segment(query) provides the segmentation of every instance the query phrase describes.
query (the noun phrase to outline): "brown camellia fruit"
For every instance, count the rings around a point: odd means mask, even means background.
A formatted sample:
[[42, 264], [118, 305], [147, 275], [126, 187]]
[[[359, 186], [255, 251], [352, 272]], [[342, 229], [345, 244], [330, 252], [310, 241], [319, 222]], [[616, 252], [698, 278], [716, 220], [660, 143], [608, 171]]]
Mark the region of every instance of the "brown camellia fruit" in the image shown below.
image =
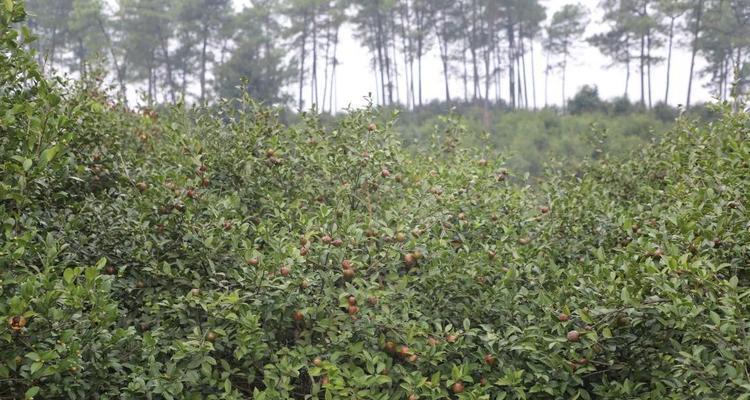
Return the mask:
[[454, 343], [456, 342], [458, 338], [457, 336], [453, 334], [449, 334], [446, 338], [446, 341], [450, 343]]
[[344, 259], [343, 261], [342, 259], [341, 265], [344, 270], [351, 269], [353, 268], [353, 263], [352, 261], [348, 259]]
[[201, 290], [198, 288], [195, 288], [191, 289], [191, 294], [194, 296], [199, 296], [201, 294]]
[[343, 243], [344, 242], [340, 239], [336, 239], [331, 242], [331, 244], [335, 247], [340, 247]]
[[142, 193], [148, 190], [148, 184], [144, 182], [138, 182], [136, 185], [137, 189]]
[[564, 322], [568, 321], [570, 317], [568, 314], [564, 313], [560, 313], [558, 316], [558, 320], [562, 322]]
[[540, 209], [540, 210], [542, 214], [546, 214], [549, 213], [550, 209], [548, 206], [542, 206]]
[[353, 279], [355, 276], [355, 271], [352, 269], [345, 269], [342, 273], [343, 276], [345, 280], [349, 281]]
[[300, 288], [303, 289], [307, 289], [310, 285], [310, 284], [307, 280], [303, 280], [300, 284]]
[[406, 239], [406, 235], [402, 232], [398, 232], [395, 236], [396, 241], [400, 242], [404, 242]]
[[105, 267], [105, 272], [109, 275], [115, 275], [117, 272], [117, 268], [111, 265], [109, 265]]
[[259, 263], [259, 259], [257, 258], [252, 258], [247, 261], [247, 263], [248, 265], [253, 266], [257, 266]]
[[490, 354], [486, 354], [484, 357], [484, 360], [485, 364], [492, 366], [495, 365], [495, 364], [497, 360], [494, 356]]
[[234, 224], [230, 221], [224, 221], [223, 224], [223, 229], [226, 231], [228, 231], [232, 229], [233, 225]]
[[12, 330], [17, 332], [23, 329], [27, 324], [27, 318], [22, 315], [18, 315], [11, 317], [8, 319], [8, 323], [10, 327]]
[[414, 255], [410, 253], [409, 253], [404, 256], [404, 263], [408, 266], [414, 266], [416, 262]]
[[373, 131], [377, 130], [377, 125], [374, 123], [370, 123], [367, 128], [369, 132], [373, 132]]
[[410, 394], [407, 399], [408, 400], [417, 400], [420, 398], [415, 394]]
[[455, 394], [459, 394], [464, 392], [465, 386], [464, 388], [464, 383], [461, 381], [456, 381], [451, 387], [452, 392]]
[[579, 332], [575, 330], [572, 330], [568, 332], [566, 336], [567, 340], [571, 342], [578, 342], [580, 339], [580, 334]]
[[491, 260], [495, 259], [497, 254], [495, 251], [489, 251], [488, 254], [488, 258]]
[[358, 313], [359, 309], [359, 307], [355, 305], [350, 305], [348, 308], [348, 312], [350, 315], [354, 315]]
[[317, 357], [312, 361], [312, 362], [314, 366], [319, 367], [322, 363], [322, 362], [321, 358]]
[[368, 297], [368, 303], [373, 306], [377, 304], [379, 301], [378, 297], [376, 296], [372, 296]]
[[144, 281], [142, 280], [138, 280], [136, 283], [136, 288], [141, 289], [145, 288], [146, 285]]
[[324, 386], [329, 384], [330, 382], [329, 377], [326, 375], [325, 375], [322, 377], [321, 384]]
[[580, 358], [577, 362], [578, 364], [583, 366], [587, 365], [589, 361], [588, 360], [587, 358]]
[[293, 314], [293, 319], [298, 322], [302, 321], [304, 320], [304, 316], [302, 312], [298, 311], [295, 311]]
[[328, 235], [326, 235], [322, 237], [321, 240], [324, 244], [332, 244], [330, 243], [334, 240]]
[[308, 255], [309, 253], [309, 248], [304, 246], [300, 248], [300, 255], [304, 257]]
[[413, 354], [409, 356], [407, 360], [412, 363], [416, 362], [418, 360], [418, 356], [415, 354]]
[[349, 296], [347, 299], [347, 303], [351, 306], [355, 306], [357, 303], [357, 301], [355, 297], [353, 296]]
[[521, 245], [528, 245], [531, 241], [531, 239], [527, 237], [523, 237], [525, 238], [520, 238], [518, 239], [518, 243]]
[[401, 346], [398, 352], [399, 355], [403, 357], [406, 357], [410, 355], [410, 349], [408, 346], [404, 345], [402, 346]]
[[389, 353], [394, 353], [396, 350], [396, 345], [395, 343], [391, 341], [387, 341], [384, 346], [385, 351]]
[[282, 266], [279, 271], [279, 272], [282, 276], [287, 277], [290, 275], [290, 269], [286, 266]]
[[390, 172], [387, 168], [383, 168], [381, 172], [381, 176], [384, 178], [390, 177], [391, 173]]
[[483, 158], [478, 161], [478, 164], [483, 167], [487, 165], [487, 160]]
[[481, 377], [479, 381], [480, 385], [482, 386], [486, 386], [487, 384], [488, 383], [486, 378], [485, 377]]
[[218, 334], [212, 331], [209, 331], [206, 336], [206, 340], [213, 343], [214, 342], [217, 340], [218, 336]]
[[430, 346], [436, 346], [439, 342], [438, 340], [432, 337], [429, 337], [427, 341]]

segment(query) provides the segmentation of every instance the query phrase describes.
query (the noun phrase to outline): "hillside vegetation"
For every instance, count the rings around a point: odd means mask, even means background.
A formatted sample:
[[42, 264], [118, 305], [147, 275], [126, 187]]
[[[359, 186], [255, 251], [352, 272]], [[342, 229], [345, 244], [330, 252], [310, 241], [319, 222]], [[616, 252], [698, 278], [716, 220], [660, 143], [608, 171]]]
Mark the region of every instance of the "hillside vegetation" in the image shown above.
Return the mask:
[[603, 159], [581, 166], [582, 174], [550, 173], [534, 188], [517, 185], [499, 157], [455, 145], [461, 124], [448, 123], [439, 151], [426, 154], [404, 151], [391, 124], [373, 123], [380, 112], [372, 108], [353, 111], [328, 129], [313, 114], [294, 126], [281, 125], [276, 113], [247, 98], [211, 109], [129, 110], [113, 102], [95, 82], [68, 83], [43, 77], [25, 47], [26, 35], [8, 27], [25, 18], [20, 4], [6, 0], [0, 3], [0, 319], [0, 398], [80, 399], [115, 398], [182, 399], [728, 399], [750, 399], [750, 116], [717, 105], [722, 117], [710, 124], [682, 120], [658, 143], [620, 163]]

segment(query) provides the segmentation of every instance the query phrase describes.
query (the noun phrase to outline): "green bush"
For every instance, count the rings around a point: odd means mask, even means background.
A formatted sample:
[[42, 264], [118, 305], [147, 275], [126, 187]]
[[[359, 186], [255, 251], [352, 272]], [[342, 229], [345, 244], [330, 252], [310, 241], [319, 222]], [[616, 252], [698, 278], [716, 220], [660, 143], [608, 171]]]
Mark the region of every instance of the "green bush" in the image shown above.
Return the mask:
[[[374, 123], [382, 112], [371, 107], [349, 113], [329, 127], [312, 114], [291, 127], [280, 124], [278, 111], [261, 107], [248, 98], [207, 109], [129, 110], [111, 102], [104, 91], [86, 82], [74, 85], [44, 79], [23, 47], [25, 39], [7, 26], [24, 18], [20, 4], [4, 2], [0, 83], [0, 398], [58, 398], [273, 399], [296, 398], [387, 399], [495, 399], [750, 398], [749, 360], [750, 228], [750, 117], [721, 108], [722, 118], [709, 125], [683, 120], [664, 139], [623, 161], [601, 155], [577, 169], [548, 174], [534, 187], [519, 186], [492, 150], [468, 150], [460, 144], [470, 131], [464, 124], [446, 116], [430, 153], [405, 152], [391, 123]], [[554, 129], [557, 119], [541, 115], [537, 123]], [[592, 143], [605, 143], [607, 136], [591, 135]]]

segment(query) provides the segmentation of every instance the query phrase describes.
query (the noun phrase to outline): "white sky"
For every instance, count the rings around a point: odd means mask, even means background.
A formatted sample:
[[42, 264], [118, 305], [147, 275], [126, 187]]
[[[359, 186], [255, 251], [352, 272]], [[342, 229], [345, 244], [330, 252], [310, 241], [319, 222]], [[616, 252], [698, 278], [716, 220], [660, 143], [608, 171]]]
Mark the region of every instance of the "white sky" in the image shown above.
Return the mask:
[[[365, 104], [364, 97], [371, 92], [375, 97], [376, 89], [375, 79], [370, 68], [371, 56], [366, 48], [356, 41], [349, 25], [342, 30], [338, 56], [341, 63], [338, 67], [337, 73], [336, 108], [341, 110], [350, 104], [355, 107]], [[569, 63], [567, 78], [567, 97], [571, 97], [582, 85], [597, 85], [602, 98], [610, 98], [622, 95], [625, 87], [625, 67], [605, 68], [610, 63], [607, 58], [602, 56], [596, 48], [583, 44], [574, 53], [574, 60]], [[672, 74], [669, 102], [674, 105], [685, 103], [690, 59], [690, 52], [682, 46], [677, 46], [673, 51]], [[441, 65], [436, 49], [424, 59], [423, 86], [425, 100], [444, 99], [444, 90]], [[545, 57], [539, 44], [535, 43], [535, 62], [537, 105], [544, 106], [544, 77]], [[652, 98], [654, 104], [664, 98], [666, 77], [666, 62], [652, 67]], [[598, 6], [599, 0], [579, 0], [591, 10], [590, 21], [586, 34], [588, 36], [606, 29], [601, 23], [601, 13]], [[549, 77], [549, 103], [560, 104], [562, 95], [559, 71]], [[640, 85], [637, 65], [631, 65], [631, 76], [629, 93], [630, 99], [635, 101], [640, 99]], [[697, 78], [693, 85], [693, 102], [709, 100], [711, 95], [704, 87], [705, 82]], [[547, 8], [548, 18], [563, 5], [575, 1], [559, 0], [541, 0]], [[455, 79], [451, 84], [451, 96], [463, 96], [463, 84]], [[665, 48], [651, 53], [666, 58], [667, 52]], [[531, 77], [529, 71], [529, 101], [531, 106], [532, 100]], [[249, 0], [235, 0], [238, 7], [242, 7]], [[696, 72], [704, 65], [699, 55]], [[507, 87], [502, 87], [503, 96], [507, 98]], [[401, 98], [405, 99], [405, 88], [401, 88]], [[403, 87], [404, 81], [400, 75], [399, 82]], [[309, 100], [306, 100], [306, 107], [310, 106]], [[289, 93], [294, 93], [296, 89], [292, 89]], [[527, 63], [527, 71], [531, 67]], [[309, 94], [309, 89], [304, 91]]]

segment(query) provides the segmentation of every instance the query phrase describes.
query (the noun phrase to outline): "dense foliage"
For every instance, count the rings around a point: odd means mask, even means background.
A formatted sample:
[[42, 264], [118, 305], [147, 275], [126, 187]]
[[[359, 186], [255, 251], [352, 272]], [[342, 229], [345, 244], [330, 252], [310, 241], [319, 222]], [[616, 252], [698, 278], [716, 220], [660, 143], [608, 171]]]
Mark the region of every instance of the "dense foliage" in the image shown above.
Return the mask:
[[18, 3], [0, 1], [0, 224], [0, 398], [180, 398], [503, 399], [750, 398], [749, 274], [750, 256], [750, 116], [723, 108], [724, 117], [708, 125], [681, 121], [663, 141], [619, 164], [604, 159], [588, 166], [584, 175], [552, 174], [537, 188], [518, 187], [500, 160], [455, 146], [461, 125], [448, 123], [440, 151], [428, 156], [403, 152], [390, 124], [373, 124], [376, 109], [353, 111], [328, 129], [312, 114], [295, 127], [279, 124], [275, 112], [246, 99], [211, 110], [130, 111], [112, 102], [94, 83], [69, 84], [44, 79], [24, 47], [28, 36], [7, 27], [25, 14]]

